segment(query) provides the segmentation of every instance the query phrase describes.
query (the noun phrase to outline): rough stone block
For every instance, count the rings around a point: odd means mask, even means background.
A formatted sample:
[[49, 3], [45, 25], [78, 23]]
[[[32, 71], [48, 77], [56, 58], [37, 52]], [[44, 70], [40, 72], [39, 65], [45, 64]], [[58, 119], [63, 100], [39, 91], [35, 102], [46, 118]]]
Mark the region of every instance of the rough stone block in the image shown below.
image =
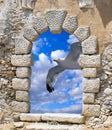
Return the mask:
[[99, 78], [93, 79], [88, 79], [84, 78], [83, 81], [83, 91], [86, 92], [95, 93], [99, 92], [100, 84], [100, 79]]
[[95, 98], [95, 94], [93, 93], [83, 93], [83, 103], [89, 104], [94, 103]]
[[27, 54], [31, 52], [32, 47], [32, 43], [27, 40], [26, 39], [22, 37], [23, 38], [19, 37], [15, 39], [15, 54]]
[[96, 68], [101, 66], [101, 59], [100, 55], [85, 55], [81, 54], [79, 60], [80, 65], [83, 69], [84, 67], [87, 68], [85, 67], [90, 68]]
[[74, 34], [78, 39], [78, 40], [82, 42], [83, 41], [87, 39], [90, 35], [90, 28], [86, 26], [84, 27], [78, 27], [74, 33]]
[[37, 122], [41, 121], [41, 114], [21, 114], [20, 117], [21, 122], [22, 121], [33, 122]]
[[30, 54], [26, 55], [12, 55], [11, 58], [11, 62], [13, 66], [19, 66], [24, 67], [28, 67], [33, 65], [33, 56]]
[[29, 112], [30, 108], [30, 104], [27, 102], [21, 102], [13, 101], [11, 104], [12, 109], [14, 112], [27, 113]]
[[66, 16], [67, 12], [66, 10], [50, 10], [45, 13], [45, 17], [47, 21], [51, 32], [54, 33], [60, 33], [62, 30], [62, 26]]
[[22, 91], [27, 90], [25, 91], [29, 90], [30, 86], [30, 80], [26, 78], [27, 79], [14, 78], [12, 80], [12, 85], [13, 89], [17, 90], [21, 90]]
[[96, 116], [96, 117], [100, 115], [100, 105], [84, 105], [83, 108], [83, 114], [86, 116]]
[[85, 122], [85, 118], [83, 116], [76, 114], [66, 114], [58, 113], [60, 114], [56, 113], [57, 114], [53, 113], [55, 114], [48, 113], [46, 113], [42, 115], [42, 120], [45, 121], [54, 121], [63, 122], [74, 123], [81, 124]]
[[48, 30], [48, 26], [47, 22], [45, 18], [41, 16], [37, 17], [34, 19], [34, 21], [33, 26], [36, 31], [40, 34]]
[[21, 128], [24, 127], [24, 122], [14, 122], [14, 126], [17, 128]]
[[84, 68], [83, 71], [83, 76], [86, 78], [96, 78], [97, 74], [97, 69], [95, 68]]
[[27, 78], [31, 76], [31, 68], [29, 67], [17, 67], [16, 72], [16, 76], [20, 78]]
[[94, 0], [79, 0], [79, 7], [81, 8], [85, 8], [85, 9], [89, 8], [89, 9], [94, 7]]
[[27, 101], [25, 102], [29, 101], [29, 92], [25, 91], [16, 91], [16, 100], [19, 101]]
[[97, 53], [98, 49], [97, 41], [97, 37], [95, 36], [90, 36], [89, 38], [82, 42], [82, 48], [83, 54], [93, 54]]
[[35, 30], [33, 27], [30, 27], [28, 26], [24, 28], [23, 31], [23, 36], [28, 40], [31, 42], [34, 42], [37, 38], [39, 35]]
[[108, 88], [107, 87], [104, 91], [104, 94], [109, 95], [107, 96], [112, 95], [112, 89]]
[[112, 116], [108, 116], [107, 120], [104, 122], [104, 127], [108, 128], [107, 129], [112, 126]]
[[63, 24], [63, 29], [68, 32], [71, 33], [72, 33], [77, 29], [78, 25], [77, 17], [75, 16], [70, 16], [66, 17], [66, 18]]
[[25, 130], [88, 130], [86, 129], [85, 129], [83, 125], [71, 124], [65, 124], [67, 125], [63, 124], [60, 124], [56, 125], [55, 121], [54, 124], [46, 123], [31, 123], [27, 125], [26, 124]]

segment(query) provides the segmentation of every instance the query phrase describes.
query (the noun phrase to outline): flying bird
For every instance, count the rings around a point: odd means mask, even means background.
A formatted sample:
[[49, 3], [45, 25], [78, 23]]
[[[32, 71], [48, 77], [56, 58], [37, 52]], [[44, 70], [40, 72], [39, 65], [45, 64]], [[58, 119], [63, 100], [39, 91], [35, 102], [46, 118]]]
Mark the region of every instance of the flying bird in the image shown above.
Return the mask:
[[61, 60], [63, 59], [56, 59], [53, 61], [57, 62], [57, 65], [53, 67], [50, 69], [49, 69], [46, 80], [46, 87], [47, 89], [50, 93], [54, 91], [54, 87], [53, 87], [56, 81], [56, 80], [60, 73], [64, 71], [65, 70], [69, 70], [69, 69], [71, 70], [76, 69], [80, 69], [80, 66], [78, 62], [79, 57], [82, 52], [81, 42], [80, 44], [80, 42], [76, 42], [72, 44], [71, 44], [70, 48], [70, 52], [68, 54], [65, 59]]

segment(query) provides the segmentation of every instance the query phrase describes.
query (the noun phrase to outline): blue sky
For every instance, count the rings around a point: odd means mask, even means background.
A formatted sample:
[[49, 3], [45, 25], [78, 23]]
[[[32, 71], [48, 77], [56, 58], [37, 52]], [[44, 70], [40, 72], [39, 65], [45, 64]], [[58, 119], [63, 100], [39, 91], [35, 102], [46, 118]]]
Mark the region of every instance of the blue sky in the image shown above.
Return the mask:
[[66, 57], [68, 53], [70, 48], [70, 44], [71, 44], [76, 41], [78, 41], [74, 35], [71, 35], [63, 30], [61, 34], [51, 34], [49, 30], [44, 33], [40, 35], [34, 43], [33, 46], [32, 53], [34, 56], [34, 66], [32, 67], [31, 86], [30, 92], [31, 94], [30, 100], [31, 104], [31, 113], [44, 113], [48, 112], [67, 113], [81, 113], [82, 111], [82, 78], [83, 78], [81, 70], [67, 70], [62, 73], [61, 73], [56, 82], [55, 87], [54, 85], [55, 90], [53, 93], [49, 93], [46, 89], [46, 79], [47, 73], [49, 69], [56, 65], [56, 64], [53, 60], [53, 59], [62, 58]]

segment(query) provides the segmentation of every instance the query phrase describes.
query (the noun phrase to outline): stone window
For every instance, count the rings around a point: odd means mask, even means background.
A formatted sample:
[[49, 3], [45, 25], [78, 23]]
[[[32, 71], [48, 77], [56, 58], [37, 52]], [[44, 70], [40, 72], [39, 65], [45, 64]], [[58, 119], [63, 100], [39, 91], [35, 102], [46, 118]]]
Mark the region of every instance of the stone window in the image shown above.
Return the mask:
[[[31, 54], [32, 46], [33, 42], [37, 39], [38, 36], [49, 29], [53, 34], [57, 34], [61, 33], [62, 29], [63, 29], [69, 33], [75, 35], [82, 44], [82, 48], [83, 52], [80, 56], [80, 58], [79, 62], [84, 74], [83, 85], [83, 114], [86, 116], [99, 116], [100, 114], [100, 105], [96, 103], [95, 102], [95, 96], [100, 90], [100, 79], [97, 74], [97, 70], [101, 65], [101, 61], [100, 56], [98, 53], [98, 41], [96, 36], [91, 36], [90, 31], [90, 27], [88, 26], [78, 26], [78, 23], [77, 16], [67, 16], [67, 11], [62, 9], [58, 9], [60, 10], [50, 10], [45, 12], [44, 16], [37, 16], [32, 20], [33, 24], [28, 23], [22, 30], [19, 35], [16, 39], [15, 50], [15, 54], [11, 56], [11, 61], [12, 65], [17, 67], [16, 73], [16, 77], [12, 79], [12, 84], [13, 88], [16, 92], [16, 100], [12, 102], [11, 106], [14, 112], [26, 113], [30, 112], [29, 93], [30, 86], [31, 66], [33, 66], [33, 58]], [[23, 106], [22, 108], [20, 107]]]

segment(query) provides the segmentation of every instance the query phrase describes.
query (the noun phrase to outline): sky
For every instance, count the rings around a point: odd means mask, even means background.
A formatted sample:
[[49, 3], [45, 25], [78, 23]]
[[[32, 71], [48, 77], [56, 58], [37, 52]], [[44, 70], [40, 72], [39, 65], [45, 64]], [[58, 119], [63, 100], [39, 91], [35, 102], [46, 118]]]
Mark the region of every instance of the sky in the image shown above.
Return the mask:
[[66, 70], [60, 74], [54, 86], [55, 91], [54, 89], [53, 93], [49, 93], [46, 89], [46, 77], [49, 69], [58, 64], [53, 61], [53, 59], [62, 58], [62, 59], [66, 57], [69, 52], [70, 46], [70, 44], [75, 43], [73, 42], [78, 41], [76, 37], [64, 31], [63, 30], [61, 34], [53, 34], [48, 30], [39, 36], [33, 44], [32, 53], [34, 56], [34, 66], [32, 66], [31, 86], [30, 93], [31, 111], [29, 112], [34, 113], [74, 113], [78, 114], [82, 113], [82, 81], [83, 77], [82, 72], [81, 70]]

